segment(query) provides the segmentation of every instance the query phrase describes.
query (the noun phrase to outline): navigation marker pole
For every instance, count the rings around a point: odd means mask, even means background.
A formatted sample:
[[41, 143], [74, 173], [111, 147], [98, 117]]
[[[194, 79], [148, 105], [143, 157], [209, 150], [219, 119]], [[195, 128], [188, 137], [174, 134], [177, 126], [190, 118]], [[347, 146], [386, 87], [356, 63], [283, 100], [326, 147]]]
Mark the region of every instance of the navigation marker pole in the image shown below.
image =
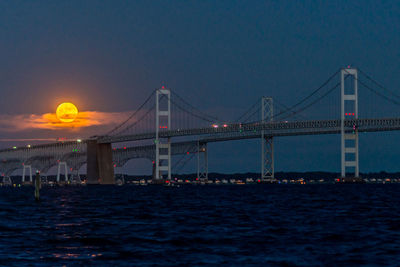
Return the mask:
[[35, 190], [34, 192], [35, 200], [38, 201], [40, 200], [40, 194], [41, 182], [40, 171], [38, 170], [36, 171], [35, 182]]

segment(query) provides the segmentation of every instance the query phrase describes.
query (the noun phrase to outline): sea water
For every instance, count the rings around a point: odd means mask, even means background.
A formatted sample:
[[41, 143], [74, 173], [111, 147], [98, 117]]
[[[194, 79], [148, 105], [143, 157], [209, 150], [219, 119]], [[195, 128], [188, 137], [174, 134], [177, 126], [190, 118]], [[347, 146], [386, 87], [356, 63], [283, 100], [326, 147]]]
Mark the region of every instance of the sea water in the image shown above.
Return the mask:
[[10, 266], [37, 265], [149, 266], [227, 265], [246, 266], [352, 266], [357, 265], [400, 266], [400, 184], [355, 184], [293, 185], [260, 184], [254, 185], [194, 186], [169, 187], [159, 186], [82, 186], [44, 187], [41, 191], [41, 202], [34, 202], [34, 187], [0, 187], [0, 264]]

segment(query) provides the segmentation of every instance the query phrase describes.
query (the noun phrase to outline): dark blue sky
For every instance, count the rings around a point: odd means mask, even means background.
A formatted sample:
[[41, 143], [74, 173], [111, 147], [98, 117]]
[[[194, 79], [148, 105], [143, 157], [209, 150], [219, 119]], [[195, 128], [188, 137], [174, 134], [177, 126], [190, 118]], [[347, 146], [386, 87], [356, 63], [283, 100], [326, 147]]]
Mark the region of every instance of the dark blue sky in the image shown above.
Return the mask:
[[[0, 2], [0, 55], [1, 89], [0, 110], [1, 114], [38, 114], [53, 112], [60, 101], [73, 101], [82, 110], [92, 110], [104, 112], [120, 112], [133, 110], [141, 104], [152, 90], [165, 81], [169, 87], [201, 109], [210, 113], [236, 111], [238, 115], [263, 95], [269, 95], [289, 106], [312, 91], [339, 68], [351, 64], [364, 70], [393, 91], [398, 91], [400, 80], [400, 4], [393, 1], [20, 1]], [[340, 171], [340, 136], [314, 136], [276, 139], [276, 170], [317, 170]], [[398, 163], [400, 146], [398, 133], [378, 133], [362, 136], [360, 142], [360, 171], [399, 170]], [[259, 141], [253, 140], [210, 145], [210, 171], [259, 171]], [[12, 136], [24, 137], [53, 136], [50, 132], [27, 131]], [[10, 133], [0, 133], [2, 138], [10, 137]]]

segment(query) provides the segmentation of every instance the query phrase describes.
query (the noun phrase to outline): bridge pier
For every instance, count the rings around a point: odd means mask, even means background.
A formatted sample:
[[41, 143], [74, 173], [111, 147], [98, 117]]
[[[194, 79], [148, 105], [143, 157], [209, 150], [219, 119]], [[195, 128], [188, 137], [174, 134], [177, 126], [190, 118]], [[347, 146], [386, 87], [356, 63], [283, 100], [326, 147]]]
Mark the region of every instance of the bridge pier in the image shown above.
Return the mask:
[[31, 165], [23, 165], [22, 183], [26, 182], [25, 181], [26, 171], [27, 168], [29, 171], [29, 176], [30, 180], [29, 180], [32, 184], [33, 179], [32, 178], [32, 169]]
[[[162, 174], [161, 170], [158, 170], [158, 178], [156, 174], [157, 172], [157, 170], [156, 161], [153, 161], [152, 166], [152, 180], [153, 184], [163, 184], [165, 181], [162, 176]], [[160, 162], [159, 165], [162, 165], [162, 162]]]
[[91, 140], [87, 142], [87, 184], [115, 184], [114, 169], [112, 157], [112, 148], [111, 143], [99, 143], [95, 140]]
[[79, 173], [79, 169], [73, 169], [71, 172], [71, 177], [70, 179], [71, 183], [76, 183], [80, 184], [81, 182], [80, 174]]
[[58, 166], [57, 177], [57, 183], [61, 182], [60, 181], [61, 171], [62, 166], [64, 166], [64, 168], [65, 182], [69, 181], [68, 180], [68, 172], [67, 163], [65, 162], [59, 162]]
[[[207, 181], [208, 179], [208, 162], [207, 147], [207, 143], [200, 143], [198, 140], [197, 149], [197, 177], [199, 180], [200, 181]], [[202, 160], [201, 159], [200, 153], [203, 153], [203, 157], [204, 156]]]

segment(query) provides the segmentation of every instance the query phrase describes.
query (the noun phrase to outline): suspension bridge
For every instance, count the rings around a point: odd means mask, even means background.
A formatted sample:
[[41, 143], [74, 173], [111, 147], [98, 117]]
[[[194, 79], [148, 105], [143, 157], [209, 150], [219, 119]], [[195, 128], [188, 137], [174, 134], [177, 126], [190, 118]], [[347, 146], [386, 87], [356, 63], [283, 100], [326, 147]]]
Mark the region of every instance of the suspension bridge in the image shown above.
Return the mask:
[[[60, 182], [61, 172], [67, 177], [68, 171], [79, 175], [79, 170], [86, 164], [88, 184], [115, 184], [114, 168], [123, 167], [130, 159], [145, 158], [153, 163], [153, 180], [157, 182], [173, 178], [170, 176], [195, 156], [197, 160], [197, 179], [208, 179], [208, 143], [246, 139], [261, 139], [260, 179], [267, 181], [274, 181], [274, 138], [285, 136], [341, 134], [341, 177], [359, 177], [359, 133], [400, 130], [400, 117], [396, 117], [396, 106], [400, 106], [400, 96], [388, 89], [365, 73], [358, 69], [348, 67], [336, 71], [322, 85], [295, 104], [288, 107], [269, 97], [263, 97], [251, 106], [237, 119], [222, 119], [202, 111], [168, 88], [163, 87], [154, 91], [138, 109], [122, 123], [107, 133], [76, 141], [68, 141], [0, 150], [0, 170], [4, 178], [8, 179], [14, 171], [22, 169], [22, 181], [32, 181], [32, 168], [46, 174], [52, 167], [58, 166], [57, 181]], [[388, 103], [383, 110], [386, 114], [376, 114], [374, 105], [381, 105], [380, 101]], [[112, 148], [115, 143], [129, 144], [121, 148]], [[360, 95], [363, 104], [369, 108], [364, 110], [359, 107]], [[359, 86], [363, 88], [363, 94], [359, 94]], [[325, 107], [329, 112], [322, 112]], [[173, 161], [177, 156], [181, 159]], [[312, 112], [313, 108], [319, 112]], [[135, 145], [128, 145], [134, 141]]]

